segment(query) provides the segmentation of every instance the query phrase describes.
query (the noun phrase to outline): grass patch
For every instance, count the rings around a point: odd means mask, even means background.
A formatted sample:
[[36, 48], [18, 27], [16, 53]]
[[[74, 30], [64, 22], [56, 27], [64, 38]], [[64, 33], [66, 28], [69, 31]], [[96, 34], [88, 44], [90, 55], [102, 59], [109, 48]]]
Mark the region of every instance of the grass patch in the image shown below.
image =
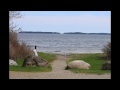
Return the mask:
[[52, 62], [57, 58], [55, 54], [44, 53], [42, 52], [38, 52], [38, 55], [45, 60], [47, 60], [50, 64]]
[[[47, 72], [52, 70], [51, 64], [48, 68], [46, 67], [36, 67], [38, 66], [34, 67], [22, 67], [23, 61], [25, 60], [21, 59], [17, 59], [19, 60], [16, 60], [17, 64], [19, 65], [17, 66], [9, 66], [9, 70], [12, 71], [18, 71], [31, 72]], [[56, 55], [55, 54], [51, 54], [40, 52], [38, 52], [38, 55], [42, 58], [46, 60], [50, 63], [54, 61], [56, 59]]]
[[94, 53], [96, 54], [71, 54], [70, 57], [72, 59], [68, 60], [67, 61], [68, 64], [70, 61], [77, 60], [83, 60], [91, 65], [90, 69], [86, 70], [78, 69], [68, 69], [71, 71], [77, 73], [91, 73], [100, 74], [111, 73], [111, 70], [101, 70], [102, 66], [103, 63], [107, 61], [103, 58], [103, 54], [99, 53]]

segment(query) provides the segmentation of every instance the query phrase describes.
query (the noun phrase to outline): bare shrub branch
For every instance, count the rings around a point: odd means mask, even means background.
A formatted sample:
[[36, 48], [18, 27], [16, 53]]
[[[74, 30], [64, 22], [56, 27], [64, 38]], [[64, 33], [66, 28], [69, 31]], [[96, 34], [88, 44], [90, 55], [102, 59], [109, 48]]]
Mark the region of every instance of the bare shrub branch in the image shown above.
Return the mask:
[[[20, 11], [9, 11], [9, 58], [16, 60], [17, 59], [24, 58], [29, 55], [32, 55], [30, 54], [34, 52], [27, 46], [25, 42], [23, 42], [20, 44], [17, 38], [17, 32], [16, 34], [15, 29], [18, 30], [16, 29], [17, 25], [16, 26], [12, 20], [17, 18], [21, 18], [22, 14], [21, 16]], [[22, 28], [17, 29], [19, 30]]]
[[104, 48], [102, 50], [104, 54], [106, 59], [111, 60], [111, 42], [108, 42], [108, 44], [104, 46]]

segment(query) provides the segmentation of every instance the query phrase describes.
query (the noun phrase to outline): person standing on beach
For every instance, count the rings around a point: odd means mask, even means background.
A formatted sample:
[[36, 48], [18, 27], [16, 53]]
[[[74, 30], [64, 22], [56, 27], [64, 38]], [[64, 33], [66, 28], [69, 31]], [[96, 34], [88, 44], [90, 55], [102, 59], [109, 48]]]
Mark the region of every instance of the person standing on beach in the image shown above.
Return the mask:
[[35, 49], [32, 51], [34, 51], [34, 55], [37, 56], [38, 56], [36, 48], [38, 47], [35, 45]]

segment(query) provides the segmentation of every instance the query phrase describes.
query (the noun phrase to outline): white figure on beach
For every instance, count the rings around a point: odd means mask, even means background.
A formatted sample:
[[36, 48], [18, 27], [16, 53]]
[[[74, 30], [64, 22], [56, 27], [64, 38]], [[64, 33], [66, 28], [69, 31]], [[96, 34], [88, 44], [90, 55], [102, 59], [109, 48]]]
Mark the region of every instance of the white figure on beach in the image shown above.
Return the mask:
[[35, 48], [33, 51], [34, 51], [34, 55], [37, 56], [38, 56], [36, 48], [36, 45]]

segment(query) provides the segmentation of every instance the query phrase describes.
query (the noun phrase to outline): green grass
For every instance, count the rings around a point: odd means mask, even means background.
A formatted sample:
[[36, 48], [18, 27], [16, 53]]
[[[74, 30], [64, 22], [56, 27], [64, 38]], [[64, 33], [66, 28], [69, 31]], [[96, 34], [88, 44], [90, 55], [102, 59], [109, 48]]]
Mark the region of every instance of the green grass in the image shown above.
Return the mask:
[[100, 74], [111, 73], [111, 70], [101, 70], [102, 64], [107, 61], [105, 59], [104, 61], [103, 54], [99, 53], [95, 54], [72, 54], [70, 55], [71, 59], [66, 61], [68, 62], [67, 63], [71, 62], [69, 61], [78, 60], [82, 60], [90, 64], [91, 65], [90, 69], [85, 70], [79, 69], [68, 69], [71, 71], [77, 73], [91, 73]]
[[[9, 70], [12, 71], [18, 71], [31, 72], [47, 72], [52, 70], [51, 64], [48, 68], [46, 67], [36, 67], [38, 66], [34, 67], [22, 67], [23, 61], [23, 59], [19, 59], [15, 61], [17, 62], [18, 65], [19, 66], [9, 66]], [[54, 61], [56, 59], [56, 55], [55, 54], [51, 54], [40, 52], [38, 52], [38, 55], [45, 60], [46, 60], [50, 63]]]
[[45, 53], [41, 52], [38, 52], [38, 55], [45, 60], [46, 60], [50, 63], [54, 61], [56, 59], [56, 55], [54, 54]]

